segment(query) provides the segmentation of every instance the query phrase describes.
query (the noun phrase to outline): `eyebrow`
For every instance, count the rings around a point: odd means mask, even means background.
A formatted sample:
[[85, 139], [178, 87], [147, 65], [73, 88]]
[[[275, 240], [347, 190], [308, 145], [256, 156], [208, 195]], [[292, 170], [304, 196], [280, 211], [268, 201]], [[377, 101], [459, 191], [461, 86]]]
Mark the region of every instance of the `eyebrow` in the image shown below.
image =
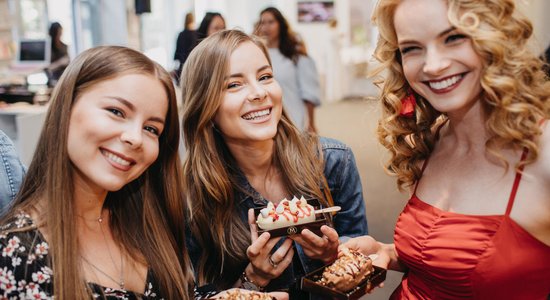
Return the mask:
[[[444, 36], [456, 29], [456, 27], [452, 26], [447, 29], [439, 33], [437, 36], [439, 38]], [[415, 43], [415, 41], [413, 40], [405, 40], [400, 42], [399, 41], [399, 45], [411, 43]]]
[[[239, 78], [244, 77], [243, 73], [236, 73], [225, 77], [224, 79], [226, 80], [232, 78]], [[272, 67], [269, 65], [265, 65], [259, 68], [258, 68], [257, 72], [261, 72], [267, 69], [269, 69]]]
[[[109, 96], [108, 98], [114, 99], [115, 100], [119, 102], [125, 106], [130, 110], [134, 113], [136, 109], [134, 104], [133, 104], [129, 101], [123, 98], [115, 96]], [[157, 117], [153, 116], [154, 117], [150, 117], [148, 120], [164, 124], [165, 122], [164, 118]]]

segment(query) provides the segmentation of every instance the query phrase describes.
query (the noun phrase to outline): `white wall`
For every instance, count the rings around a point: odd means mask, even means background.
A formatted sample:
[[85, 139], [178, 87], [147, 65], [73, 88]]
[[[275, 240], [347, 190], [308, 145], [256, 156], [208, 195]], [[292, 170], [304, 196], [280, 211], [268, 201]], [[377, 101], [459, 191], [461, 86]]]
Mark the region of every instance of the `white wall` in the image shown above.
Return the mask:
[[533, 50], [537, 53], [542, 53], [550, 44], [550, 0], [517, 0], [518, 6], [523, 12], [531, 21], [534, 27], [534, 37], [532, 42]]

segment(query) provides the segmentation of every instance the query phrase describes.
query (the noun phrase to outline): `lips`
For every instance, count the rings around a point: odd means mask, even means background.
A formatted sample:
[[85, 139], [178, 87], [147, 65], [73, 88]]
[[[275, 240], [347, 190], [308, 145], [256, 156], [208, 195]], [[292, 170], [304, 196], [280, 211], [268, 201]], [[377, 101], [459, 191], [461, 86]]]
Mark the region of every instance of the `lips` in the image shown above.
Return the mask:
[[102, 148], [100, 150], [103, 155], [110, 164], [114, 167], [120, 170], [126, 171], [130, 169], [130, 167], [136, 163], [135, 160], [134, 160], [119, 153], [118, 153]]
[[250, 121], [259, 120], [268, 116], [271, 114], [271, 108], [265, 108], [267, 109], [259, 110], [247, 113], [242, 116], [243, 119]]
[[461, 73], [463, 74], [459, 74], [446, 77], [442, 79], [425, 81], [424, 83], [435, 93], [441, 94], [442, 93], [446, 93], [452, 90], [459, 85], [459, 84], [466, 75], [468, 73]]

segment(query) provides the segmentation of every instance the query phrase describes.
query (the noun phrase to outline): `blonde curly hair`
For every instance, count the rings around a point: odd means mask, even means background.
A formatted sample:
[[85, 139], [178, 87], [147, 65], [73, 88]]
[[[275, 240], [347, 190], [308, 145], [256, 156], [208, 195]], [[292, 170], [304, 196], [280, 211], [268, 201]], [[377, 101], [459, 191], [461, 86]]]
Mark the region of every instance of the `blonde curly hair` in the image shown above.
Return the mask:
[[[487, 118], [485, 124], [490, 137], [486, 142], [486, 151], [497, 158], [507, 170], [509, 164], [499, 150], [503, 148], [514, 149], [528, 148], [529, 152], [527, 159], [514, 165], [517, 170], [523, 165], [533, 163], [539, 155], [538, 139], [541, 134], [540, 121], [550, 117], [550, 84], [542, 70], [543, 62], [528, 50], [527, 43], [533, 32], [533, 27], [529, 21], [515, 10], [514, 0], [448, 0], [448, 19], [453, 26], [471, 38], [474, 49], [481, 57], [483, 62], [481, 80], [482, 92], [480, 96]], [[428, 157], [434, 148], [435, 129], [448, 118], [442, 113], [436, 110], [416, 93], [417, 104], [412, 118], [400, 116], [401, 100], [410, 88], [404, 76], [402, 68], [393, 18], [395, 10], [402, 0], [380, 0], [372, 17], [379, 30], [379, 37], [374, 56], [381, 64], [372, 72], [371, 77], [376, 77], [375, 83], [381, 90], [382, 116], [379, 122], [378, 131], [378, 139], [390, 152], [391, 156], [385, 167], [387, 171], [397, 177], [397, 183], [400, 190], [413, 186], [421, 176], [420, 163]]]

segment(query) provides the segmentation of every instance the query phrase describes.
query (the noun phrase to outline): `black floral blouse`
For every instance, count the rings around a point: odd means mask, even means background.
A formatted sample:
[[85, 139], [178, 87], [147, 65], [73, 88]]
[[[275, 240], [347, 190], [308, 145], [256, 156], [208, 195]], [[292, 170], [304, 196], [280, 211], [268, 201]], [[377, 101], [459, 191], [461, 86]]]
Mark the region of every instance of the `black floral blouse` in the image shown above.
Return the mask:
[[[30, 216], [24, 213], [19, 213], [13, 221], [0, 227], [0, 299], [52, 299], [53, 291], [53, 273], [50, 267], [49, 246], [37, 228]], [[92, 283], [88, 283], [94, 299], [108, 299], [112, 300], [119, 299], [162, 299], [158, 289], [158, 285], [152, 273], [148, 272], [145, 292], [141, 294], [120, 289], [108, 288]], [[204, 294], [195, 292], [195, 299], [202, 299], [208, 297], [210, 293]], [[22, 231], [17, 231], [20, 227]]]

